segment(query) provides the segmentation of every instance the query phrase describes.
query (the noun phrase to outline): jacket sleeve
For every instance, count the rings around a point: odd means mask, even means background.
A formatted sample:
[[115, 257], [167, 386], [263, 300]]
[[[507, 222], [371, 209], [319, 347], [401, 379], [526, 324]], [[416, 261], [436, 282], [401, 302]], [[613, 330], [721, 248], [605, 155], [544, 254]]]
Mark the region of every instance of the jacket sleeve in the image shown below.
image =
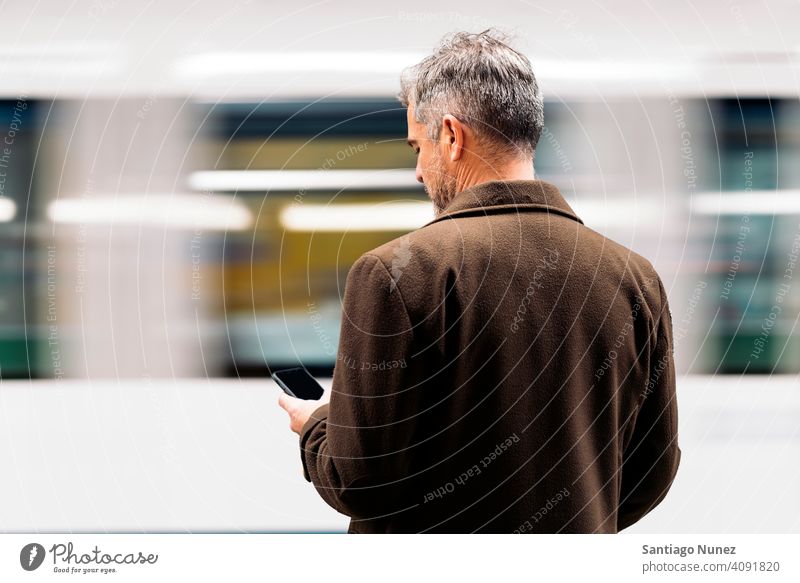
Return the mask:
[[413, 329], [399, 288], [380, 258], [367, 254], [358, 259], [348, 274], [344, 296], [340, 338], [329, 406], [319, 407], [301, 430], [300, 443], [304, 472], [326, 502], [336, 510], [355, 519], [368, 519], [397, 513], [416, 504], [407, 501], [408, 468], [413, 442], [414, 414], [418, 405], [414, 386], [412, 346]]
[[628, 527], [638, 521], [664, 499], [676, 475], [682, 453], [678, 445], [678, 421], [675, 374], [673, 352], [672, 320], [665, 290], [660, 279], [656, 277], [661, 298], [661, 304], [657, 327], [655, 347], [651, 354], [649, 378], [639, 398], [639, 406], [632, 435], [623, 455], [620, 500], [617, 518], [618, 531]]

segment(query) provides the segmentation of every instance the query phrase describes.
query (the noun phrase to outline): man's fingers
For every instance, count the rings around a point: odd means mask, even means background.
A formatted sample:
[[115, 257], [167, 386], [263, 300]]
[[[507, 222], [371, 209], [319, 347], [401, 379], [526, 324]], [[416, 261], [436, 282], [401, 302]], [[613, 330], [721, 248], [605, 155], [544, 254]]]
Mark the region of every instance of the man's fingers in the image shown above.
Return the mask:
[[289, 414], [290, 420], [290, 427], [294, 432], [299, 434], [303, 426], [309, 418], [312, 411], [322, 403], [302, 400], [283, 393], [279, 396], [278, 401], [279, 405]]

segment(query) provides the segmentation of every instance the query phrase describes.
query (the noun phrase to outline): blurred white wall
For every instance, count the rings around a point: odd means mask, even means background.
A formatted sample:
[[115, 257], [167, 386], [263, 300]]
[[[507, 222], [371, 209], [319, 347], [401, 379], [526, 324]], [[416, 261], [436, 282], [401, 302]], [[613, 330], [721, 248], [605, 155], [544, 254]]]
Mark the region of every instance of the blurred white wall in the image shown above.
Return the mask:
[[10, 96], [163, 95], [203, 96], [215, 100], [246, 96], [262, 98], [300, 94], [391, 95], [397, 90], [397, 74], [403, 65], [414, 63], [414, 56], [429, 51], [444, 33], [456, 30], [476, 31], [499, 25], [519, 34], [518, 46], [530, 56], [548, 96], [663, 93], [665, 86], [680, 93], [709, 96], [717, 94], [759, 95], [769, 91], [790, 95], [798, 93], [798, 44], [795, 28], [800, 19], [800, 5], [790, 1], [715, 1], [660, 4], [567, 0], [554, 4], [538, 4], [520, 0], [501, 3], [409, 0], [396, 4], [343, 1], [273, 1], [235, 0], [224, 5], [208, 0], [189, 3], [172, 0], [145, 4], [103, 0], [79, 0], [75, 2], [11, 0], [1, 6], [6, 32], [0, 40], [1, 91]]
[[[0, 394], [4, 439], [0, 440], [0, 500], [0, 532], [96, 531], [346, 531], [347, 519], [329, 508], [303, 478], [297, 436], [289, 431], [286, 415], [276, 404], [279, 389], [270, 381], [150, 381], [3, 382]], [[677, 477], [664, 502], [625, 533], [790, 533], [800, 529], [800, 425], [800, 381], [794, 376], [727, 378], [723, 376], [691, 376], [678, 378], [679, 436], [682, 459]]]

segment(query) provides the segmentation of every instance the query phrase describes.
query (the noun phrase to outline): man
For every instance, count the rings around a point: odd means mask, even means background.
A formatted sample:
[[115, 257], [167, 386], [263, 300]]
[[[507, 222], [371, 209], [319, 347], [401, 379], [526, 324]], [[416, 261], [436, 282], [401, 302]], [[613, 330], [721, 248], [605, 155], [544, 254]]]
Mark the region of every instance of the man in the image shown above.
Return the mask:
[[329, 404], [281, 397], [280, 403], [290, 414], [292, 429], [299, 433], [304, 473], [331, 506], [351, 518], [349, 532], [470, 532], [615, 533], [639, 520], [666, 496], [679, 464], [671, 318], [664, 286], [648, 260], [585, 226], [554, 185], [534, 178], [533, 156], [543, 125], [543, 102], [529, 62], [491, 30], [478, 34], [457, 33], [403, 76], [400, 100], [407, 107], [408, 141], [418, 155], [416, 174], [436, 206], [437, 217], [424, 227], [362, 255], [349, 271], [344, 295], [340, 342]]

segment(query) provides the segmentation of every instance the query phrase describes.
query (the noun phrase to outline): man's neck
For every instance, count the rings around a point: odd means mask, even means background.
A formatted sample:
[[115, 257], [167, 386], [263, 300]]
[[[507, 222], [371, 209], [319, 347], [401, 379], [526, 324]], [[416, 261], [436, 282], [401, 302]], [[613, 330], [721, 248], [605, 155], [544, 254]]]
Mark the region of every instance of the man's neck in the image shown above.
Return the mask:
[[516, 160], [499, 167], [493, 168], [481, 167], [467, 173], [459, 182], [459, 191], [462, 191], [482, 183], [494, 180], [532, 180], [536, 178], [532, 161], [528, 160]]

